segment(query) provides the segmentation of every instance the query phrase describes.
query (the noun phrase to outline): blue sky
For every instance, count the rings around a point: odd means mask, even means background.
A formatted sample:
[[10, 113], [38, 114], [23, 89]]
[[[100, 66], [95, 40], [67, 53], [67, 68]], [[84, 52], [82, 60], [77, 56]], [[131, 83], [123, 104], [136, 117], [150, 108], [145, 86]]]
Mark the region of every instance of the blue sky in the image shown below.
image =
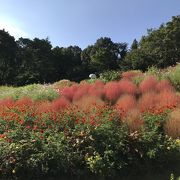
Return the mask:
[[27, 37], [33, 39], [34, 37], [43, 38], [49, 37], [49, 39], [53, 46], [61, 46], [66, 47], [72, 45], [77, 45], [84, 48], [91, 44], [94, 44], [97, 39], [101, 37], [110, 37], [115, 42], [126, 42], [130, 45], [135, 37], [138, 41], [141, 37], [141, 36], [146, 34], [148, 28], [157, 28], [164, 22], [170, 21], [172, 16], [180, 15], [180, 0], [0, 0], [0, 29], [5, 28], [9, 33], [17, 38], [21, 37]]

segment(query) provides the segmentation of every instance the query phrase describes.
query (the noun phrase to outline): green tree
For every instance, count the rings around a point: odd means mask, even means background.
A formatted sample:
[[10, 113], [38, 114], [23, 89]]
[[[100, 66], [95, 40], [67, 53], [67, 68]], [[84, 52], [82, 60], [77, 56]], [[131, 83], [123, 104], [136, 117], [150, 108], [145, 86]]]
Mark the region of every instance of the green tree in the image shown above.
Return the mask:
[[41, 39], [35, 38], [34, 40], [30, 40], [26, 38], [21, 38], [17, 41], [18, 47], [18, 74], [16, 78], [17, 82], [17, 85], [21, 85], [25, 84], [36, 83], [53, 82], [55, 78], [54, 71], [54, 63], [53, 61], [51, 48], [52, 48], [51, 44], [48, 39]]
[[18, 50], [17, 56], [18, 62], [18, 72], [16, 78], [16, 85], [21, 85], [33, 83], [37, 82], [39, 75], [38, 77], [38, 73], [36, 73], [33, 71], [34, 65], [34, 53], [32, 47], [31, 49], [32, 40], [31, 40], [27, 38], [19, 38], [18, 42], [17, 40]]
[[175, 62], [180, 62], [180, 16], [174, 16], [176, 17], [172, 17], [172, 21], [169, 22], [164, 25], [163, 23], [158, 29], [149, 29], [147, 35], [142, 37], [139, 43], [138, 48], [139, 49], [133, 48], [132, 47], [126, 58], [126, 62], [130, 63], [134, 70], [135, 69], [139, 69], [145, 70], [149, 67], [153, 65], [157, 66], [159, 68], [164, 68], [168, 66], [174, 65], [177, 63]]
[[125, 43], [114, 43], [110, 38], [106, 37], [105, 37], [97, 40], [95, 44], [91, 46], [89, 46], [85, 49], [83, 51], [81, 55], [82, 60], [88, 64], [89, 65], [89, 69], [93, 72], [97, 72], [99, 73], [108, 70], [113, 70], [119, 68], [119, 63], [126, 54], [127, 50], [127, 44]]
[[131, 50], [139, 49], [138, 48], [138, 41], [135, 39], [134, 38], [132, 45], [131, 46]]
[[52, 50], [53, 52], [53, 56], [55, 60], [55, 64], [57, 75], [57, 80], [62, 79], [67, 79], [75, 81], [81, 81], [79, 80], [83, 79], [83, 65], [81, 59], [81, 55], [82, 49], [77, 46], [70, 46], [66, 48], [61, 48], [57, 47]]
[[16, 74], [16, 70], [17, 58], [16, 60], [17, 46], [14, 37], [9, 35], [9, 33], [4, 30], [0, 30], [0, 84], [2, 85], [6, 84], [10, 84], [14, 83], [14, 77]]
[[92, 51], [91, 52], [91, 64], [94, 68], [101, 72], [105, 70], [115, 69], [118, 68], [118, 64], [119, 54], [116, 44], [112, 42], [110, 38], [104, 37], [106, 38], [101, 38], [97, 40], [93, 47]]

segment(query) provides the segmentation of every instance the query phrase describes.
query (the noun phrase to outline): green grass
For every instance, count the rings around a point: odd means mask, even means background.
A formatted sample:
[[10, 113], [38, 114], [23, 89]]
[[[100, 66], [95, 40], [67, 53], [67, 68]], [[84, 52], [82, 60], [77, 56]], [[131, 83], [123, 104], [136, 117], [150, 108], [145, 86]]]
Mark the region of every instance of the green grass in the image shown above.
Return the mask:
[[31, 84], [33, 85], [29, 85], [21, 87], [2, 86], [0, 88], [0, 99], [11, 98], [14, 100], [16, 100], [25, 97], [29, 97], [34, 100], [51, 100], [49, 101], [56, 99], [59, 95], [51, 86], [47, 86], [38, 84]]

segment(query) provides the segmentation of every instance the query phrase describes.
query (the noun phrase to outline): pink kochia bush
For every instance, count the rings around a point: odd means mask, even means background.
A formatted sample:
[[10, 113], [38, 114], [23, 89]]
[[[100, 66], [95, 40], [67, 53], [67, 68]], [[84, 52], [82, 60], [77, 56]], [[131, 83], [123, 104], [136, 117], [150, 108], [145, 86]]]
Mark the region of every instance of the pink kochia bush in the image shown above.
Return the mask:
[[174, 89], [171, 85], [169, 81], [165, 80], [161, 80], [161, 82], [160, 80], [156, 86], [156, 91], [159, 92], [165, 91], [172, 92], [174, 91]]
[[29, 98], [28, 97], [24, 97], [24, 98], [18, 100], [13, 104], [16, 106], [32, 106], [33, 105], [33, 101]]
[[78, 85], [74, 84], [76, 85], [72, 85], [71, 87], [66, 87], [60, 91], [60, 95], [68, 99], [68, 100], [72, 102], [73, 98], [75, 94], [78, 89]]
[[108, 82], [104, 87], [104, 94], [107, 100], [111, 101], [109, 102], [114, 102], [119, 98], [122, 93], [122, 91], [119, 85], [119, 83], [114, 81], [115, 82]]
[[73, 101], [77, 101], [83, 97], [84, 96], [88, 95], [88, 92], [90, 88], [90, 84], [82, 84], [81, 87], [79, 87], [73, 97]]
[[102, 99], [104, 95], [104, 83], [103, 82], [98, 80], [99, 81], [97, 81], [93, 84], [91, 85], [88, 91], [88, 95], [91, 96], [96, 97]]
[[137, 89], [136, 85], [134, 85], [131, 81], [126, 79], [126, 80], [124, 79], [118, 82], [110, 82], [105, 85], [104, 89], [105, 97], [109, 100], [113, 102], [116, 102], [119, 98], [120, 96], [124, 94], [128, 94], [135, 95], [137, 91]]
[[167, 109], [171, 109], [177, 106], [179, 102], [179, 96], [177, 96], [175, 92], [173, 87], [171, 85], [167, 80], [163, 80], [158, 82], [155, 78], [151, 76], [142, 81], [139, 87], [141, 94], [140, 98], [138, 100], [138, 106], [141, 112], [148, 112], [161, 113], [165, 111]]
[[171, 84], [166, 80], [158, 81], [155, 77], [151, 76], [147, 76], [140, 84], [138, 88], [131, 80], [127, 78], [123, 78], [122, 80], [118, 81], [112, 81], [105, 84], [99, 80], [92, 84], [89, 84], [85, 82], [82, 84], [75, 84], [70, 87], [66, 87], [60, 91], [60, 95], [68, 105], [73, 104], [81, 107], [94, 104], [104, 104], [108, 103], [110, 106], [114, 106], [119, 113], [124, 116], [129, 111], [135, 107], [142, 113], [149, 112], [156, 113], [160, 113], [164, 112], [167, 108], [174, 108], [178, 105], [179, 101], [179, 95], [178, 98]]
[[156, 77], [150, 76], [148, 77], [141, 82], [139, 86], [139, 89], [141, 93], [146, 93], [151, 91], [155, 91], [156, 89], [156, 85], [157, 87], [158, 81], [154, 78]]
[[60, 98], [56, 100], [55, 100], [51, 103], [52, 109], [56, 110], [54, 111], [59, 111], [59, 110], [67, 108], [70, 104], [69, 100], [63, 97], [61, 98]]
[[128, 94], [135, 95], [136, 94], [138, 90], [136, 85], [132, 82], [129, 80], [121, 79], [123, 80], [119, 81], [119, 89], [121, 90], [122, 94]]
[[92, 96], [85, 96], [83, 97], [77, 101], [73, 103], [76, 105], [81, 109], [85, 110], [92, 109], [92, 107], [96, 106], [96, 105], [100, 106], [104, 106], [105, 104], [106, 103], [99, 98]]

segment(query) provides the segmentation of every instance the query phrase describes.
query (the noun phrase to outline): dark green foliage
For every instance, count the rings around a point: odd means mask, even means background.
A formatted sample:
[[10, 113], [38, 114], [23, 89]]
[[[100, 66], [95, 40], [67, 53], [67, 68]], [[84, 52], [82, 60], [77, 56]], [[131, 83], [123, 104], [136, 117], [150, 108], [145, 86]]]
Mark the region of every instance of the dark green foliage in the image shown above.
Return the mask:
[[88, 46], [87, 48], [83, 50], [82, 55], [82, 60], [87, 64], [89, 64], [89, 67], [92, 72], [100, 73], [101, 72], [109, 70], [114, 70], [118, 68], [119, 68], [119, 64], [126, 54], [127, 50], [127, 44], [125, 43], [115, 43], [109, 38], [105, 37], [97, 40], [95, 44], [92, 46]]
[[13, 81], [14, 77], [16, 74], [17, 67], [16, 66], [17, 61], [16, 57], [17, 49], [17, 45], [13, 36], [10, 36], [9, 33], [4, 30], [0, 30], [0, 84], [13, 84]]
[[18, 57], [17, 55], [18, 63], [18, 74], [16, 77], [16, 82], [13, 83], [19, 85], [34, 83], [38, 83], [51, 82], [54, 77], [54, 70], [55, 70], [53, 62], [49, 61], [52, 59], [52, 54], [51, 49], [52, 47], [48, 39], [40, 39], [36, 38], [33, 40], [25, 39], [21, 38], [17, 41], [18, 47]]
[[[123, 53], [122, 50], [123, 52], [125, 48], [121, 47], [123, 45], [117, 44], [112, 42], [110, 38], [99, 38], [94, 45], [92, 50], [91, 53], [91, 64], [94, 68], [95, 69], [99, 72], [101, 72], [105, 70], [116, 69], [118, 68], [118, 62], [122, 57], [121, 53]], [[124, 46], [126, 47], [125, 43]]]

